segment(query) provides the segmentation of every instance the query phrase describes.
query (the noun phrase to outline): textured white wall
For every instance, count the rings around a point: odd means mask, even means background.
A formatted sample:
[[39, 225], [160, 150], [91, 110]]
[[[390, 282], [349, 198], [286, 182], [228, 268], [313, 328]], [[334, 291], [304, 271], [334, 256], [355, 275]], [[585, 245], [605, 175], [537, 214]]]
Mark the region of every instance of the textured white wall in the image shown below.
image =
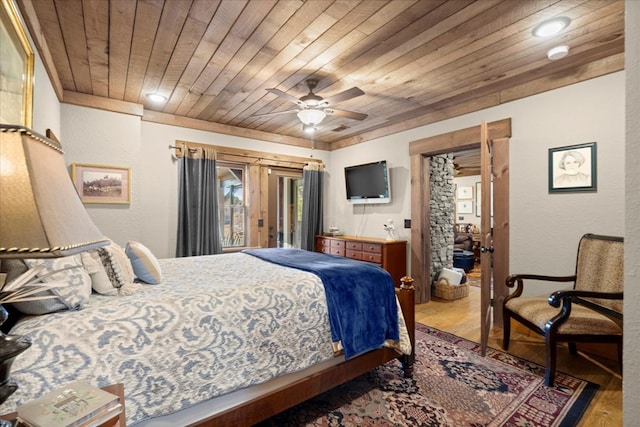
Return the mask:
[[640, 175], [638, 169], [638, 159], [640, 159], [640, 3], [636, 0], [627, 0], [625, 4], [626, 12], [625, 56], [626, 78], [626, 204], [625, 262], [624, 339], [624, 375], [623, 380], [624, 426], [637, 426], [640, 419], [640, 407], [637, 403], [640, 395], [640, 347], [640, 314], [636, 306], [640, 298]]
[[[551, 275], [570, 275], [575, 269], [575, 253], [580, 235], [587, 232], [618, 235], [624, 235], [624, 96], [625, 73], [620, 72], [466, 115], [332, 152], [330, 156], [330, 187], [328, 193], [332, 195], [325, 210], [326, 218], [325, 224], [340, 225], [345, 233], [384, 237], [382, 223], [388, 216], [398, 220], [410, 217], [410, 179], [408, 147], [410, 141], [477, 125], [483, 120], [490, 122], [506, 118], [512, 118], [512, 137], [510, 143], [510, 272], [525, 272], [547, 267], [544, 273]], [[548, 194], [548, 148], [597, 141], [598, 154], [597, 163], [597, 193]], [[362, 207], [351, 207], [345, 200], [343, 167], [349, 164], [382, 159], [389, 160], [392, 168], [393, 199], [391, 204], [367, 206], [364, 216]], [[540, 287], [539, 293], [548, 293], [558, 286]], [[408, 239], [408, 230], [401, 230], [398, 237]]]
[[131, 190], [131, 204], [86, 204], [85, 206], [91, 217], [102, 233], [122, 246], [129, 240], [140, 240], [142, 225], [150, 213], [141, 205], [142, 193], [140, 167], [141, 152], [140, 129], [140, 117], [77, 106], [63, 103], [61, 122], [62, 131], [64, 135], [61, 139], [65, 152], [66, 164], [79, 163], [105, 165], [130, 168]]

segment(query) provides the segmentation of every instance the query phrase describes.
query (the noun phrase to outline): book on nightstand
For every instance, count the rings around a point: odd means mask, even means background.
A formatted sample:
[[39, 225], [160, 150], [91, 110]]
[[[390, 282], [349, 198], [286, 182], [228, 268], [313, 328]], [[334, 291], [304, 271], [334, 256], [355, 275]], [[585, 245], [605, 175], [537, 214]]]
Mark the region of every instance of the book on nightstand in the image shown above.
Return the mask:
[[17, 419], [25, 425], [33, 427], [88, 427], [98, 426], [119, 414], [123, 409], [119, 396], [90, 385], [82, 381], [75, 381], [46, 394], [17, 408]]

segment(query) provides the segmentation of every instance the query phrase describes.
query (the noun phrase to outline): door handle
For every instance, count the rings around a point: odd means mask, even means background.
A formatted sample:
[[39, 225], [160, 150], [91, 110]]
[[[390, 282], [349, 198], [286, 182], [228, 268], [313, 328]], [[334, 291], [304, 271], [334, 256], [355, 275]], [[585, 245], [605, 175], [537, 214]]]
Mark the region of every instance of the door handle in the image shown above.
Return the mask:
[[481, 246], [480, 249], [481, 252], [483, 253], [487, 252], [494, 253], [494, 247], [492, 246], [487, 247], [483, 246]]

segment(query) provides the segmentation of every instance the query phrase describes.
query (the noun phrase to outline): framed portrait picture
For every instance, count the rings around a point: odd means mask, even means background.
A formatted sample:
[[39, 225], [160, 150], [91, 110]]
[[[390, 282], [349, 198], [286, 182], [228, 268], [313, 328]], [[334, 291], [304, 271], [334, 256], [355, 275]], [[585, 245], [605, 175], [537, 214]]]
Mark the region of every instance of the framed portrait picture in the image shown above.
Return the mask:
[[71, 170], [72, 178], [74, 184], [83, 203], [89, 203], [126, 204], [130, 203], [130, 169], [122, 167], [84, 164], [74, 163]]
[[457, 199], [461, 200], [472, 199], [473, 197], [473, 187], [469, 186], [461, 186], [457, 187]]
[[460, 214], [469, 214], [473, 213], [473, 206], [472, 201], [458, 201], [457, 204], [457, 213]]
[[0, 67], [0, 123], [19, 125], [31, 127], [32, 123], [33, 82], [34, 66], [34, 54], [13, 1], [5, 0], [0, 0], [0, 45], [0, 57], [2, 61]]
[[553, 148], [549, 149], [548, 167], [549, 169], [549, 193], [575, 192], [593, 192], [597, 190], [596, 145], [595, 141], [589, 143]]

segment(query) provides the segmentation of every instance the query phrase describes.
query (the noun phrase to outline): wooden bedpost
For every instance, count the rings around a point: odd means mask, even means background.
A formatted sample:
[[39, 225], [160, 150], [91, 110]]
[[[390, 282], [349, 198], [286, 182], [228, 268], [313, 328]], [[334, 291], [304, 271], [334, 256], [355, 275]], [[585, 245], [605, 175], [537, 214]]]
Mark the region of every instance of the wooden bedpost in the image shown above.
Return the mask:
[[403, 368], [405, 378], [411, 378], [413, 374], [413, 366], [415, 359], [415, 289], [413, 284], [414, 279], [408, 276], [402, 277], [400, 286], [396, 288], [396, 292], [404, 317], [411, 343], [412, 350], [411, 355], [404, 355], [400, 357]]

